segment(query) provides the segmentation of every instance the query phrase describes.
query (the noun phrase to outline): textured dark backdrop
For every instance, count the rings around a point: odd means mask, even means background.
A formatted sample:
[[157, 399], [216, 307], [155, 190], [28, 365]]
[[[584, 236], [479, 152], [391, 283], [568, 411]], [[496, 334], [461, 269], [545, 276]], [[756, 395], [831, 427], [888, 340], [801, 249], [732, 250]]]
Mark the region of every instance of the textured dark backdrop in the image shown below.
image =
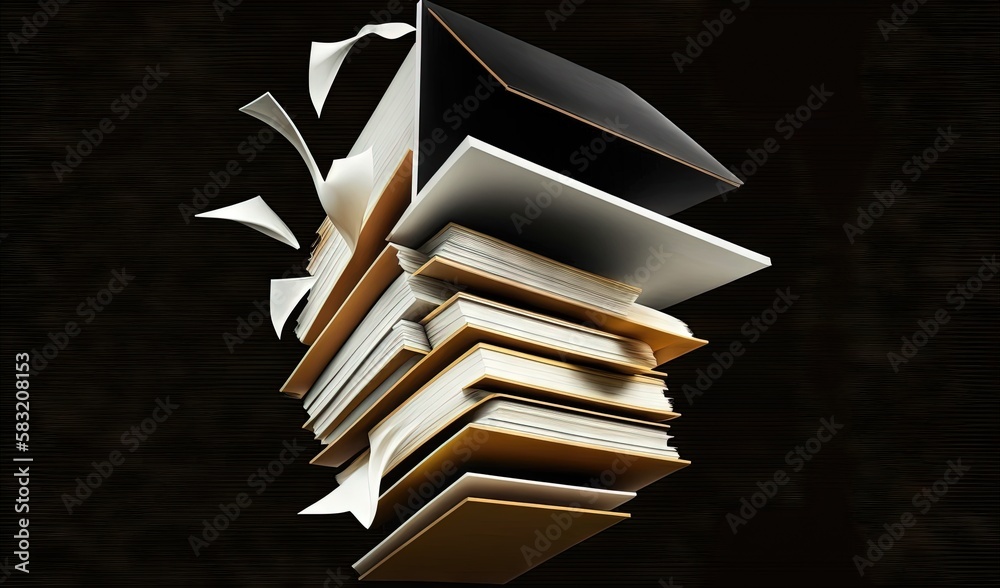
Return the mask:
[[[628, 508], [634, 517], [517, 580], [513, 586], [726, 586], [981, 585], [998, 582], [997, 350], [998, 280], [991, 281], [957, 313], [945, 296], [997, 251], [998, 54], [997, 3], [928, 1], [885, 41], [876, 21], [892, 17], [891, 2], [768, 3], [752, 0], [744, 13], [728, 2], [621, 2], [586, 0], [553, 32], [544, 12], [560, 5], [550, 2], [443, 2], [446, 6], [626, 83], [727, 164], [738, 164], [775, 132], [773, 124], [822, 84], [835, 95], [738, 190], [676, 216], [685, 223], [771, 256], [774, 267], [670, 309], [713, 343], [670, 364], [670, 383], [684, 417], [675, 423], [676, 444], [695, 465], [642, 491]], [[39, 9], [34, 2], [4, 2], [3, 31], [3, 313], [2, 534], [0, 558], [14, 562], [12, 504], [13, 354], [41, 346], [77, 314], [76, 307], [105, 286], [113, 270], [125, 267], [136, 278], [31, 381], [31, 580], [40, 585], [323, 585], [330, 572], [343, 571], [378, 540], [349, 516], [299, 517], [294, 513], [334, 487], [330, 470], [306, 465], [316, 447], [302, 430], [302, 406], [276, 392], [305, 349], [293, 340], [278, 341], [265, 323], [231, 354], [222, 339], [268, 295], [268, 281], [303, 261], [322, 212], [299, 156], [280, 137], [248, 164], [236, 147], [262, 125], [236, 109], [269, 89], [294, 117], [321, 165], [345, 155], [410, 43], [375, 40], [341, 72], [320, 121], [308, 100], [306, 73], [310, 41], [344, 39], [386, 5], [380, 2], [243, 2], [221, 20], [209, 2], [70, 2], [15, 53], [7, 38]], [[304, 243], [299, 253], [231, 222], [185, 222], [177, 208], [233, 158], [243, 170], [211, 203], [212, 209], [262, 194]], [[247, 477], [295, 438], [310, 448], [197, 558], [186, 538], [247, 486]], [[775, 289], [788, 287], [801, 299], [692, 405], [679, 392], [733, 340], [747, 341], [740, 326], [770, 305]], [[912, 506], [910, 497], [942, 476], [949, 459], [973, 468], [861, 578], [851, 560]], [[181, 407], [70, 515], [61, 498], [116, 448], [124, 431], [151, 415], [157, 397]], [[725, 517], [779, 468], [789, 471], [791, 482], [734, 536]], [[736, 20], [681, 74], [670, 57], [726, 7], [738, 9]], [[897, 179], [909, 190], [852, 245], [841, 226]], [[942, 306], [953, 318], [896, 374], [885, 357]], [[50, 165], [106, 116], [117, 126], [77, 168], [58, 181]], [[847, 426], [796, 474], [783, 458], [831, 416]], [[158, 65], [170, 74], [125, 121], [110, 110], [112, 101], [141, 81], [145, 67]], [[919, 180], [911, 183], [900, 167], [948, 126], [961, 136]], [[413, 22], [412, 2], [398, 18]], [[11, 586], [30, 578], [14, 571]]]

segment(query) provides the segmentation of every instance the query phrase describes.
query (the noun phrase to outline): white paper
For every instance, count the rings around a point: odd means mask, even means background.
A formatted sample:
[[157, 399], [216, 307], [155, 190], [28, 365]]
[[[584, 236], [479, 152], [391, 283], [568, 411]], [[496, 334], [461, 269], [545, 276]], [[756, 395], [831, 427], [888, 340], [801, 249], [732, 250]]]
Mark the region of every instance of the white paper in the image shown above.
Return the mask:
[[342, 159], [335, 160], [325, 181], [317, 182], [317, 192], [324, 210], [350, 247], [352, 252], [356, 249], [374, 183], [374, 168], [372, 150], [368, 149], [360, 154]]
[[405, 23], [384, 23], [382, 24], [369, 24], [360, 29], [354, 37], [341, 41], [329, 43], [313, 42], [311, 46], [309, 70], [309, 91], [317, 116], [321, 116], [321, 111], [341, 65], [348, 55], [356, 41], [369, 34], [376, 34], [387, 39], [396, 39], [416, 30], [413, 26]]
[[[661, 310], [772, 265], [769, 258], [614, 196], [469, 136], [461, 143], [415, 197], [387, 239], [394, 244], [417, 248], [447, 223], [454, 222], [515, 244], [527, 239], [537, 247], [547, 248], [549, 257], [597, 275], [623, 281], [634, 280], [653, 259], [659, 269], [649, 271], [637, 303]], [[540, 188], [552, 196], [551, 205], [525, 225], [511, 223], [511, 213], [525, 210], [524, 194], [539, 194]]]
[[368, 453], [359, 458], [351, 467], [336, 476], [339, 486], [325, 497], [303, 510], [299, 514], [309, 515], [318, 514], [334, 514], [346, 512], [351, 512], [366, 528], [370, 527], [375, 515], [375, 506], [369, 488], [369, 470]]
[[299, 250], [300, 246], [292, 232], [280, 218], [266, 203], [259, 194], [257, 197], [223, 208], [197, 214], [196, 217], [225, 219], [237, 221]]
[[266, 123], [286, 138], [300, 154], [307, 166], [323, 208], [352, 251], [355, 249], [374, 184], [374, 165], [371, 149], [354, 156], [334, 161], [328, 174], [324, 177], [302, 136], [288, 115], [272, 95], [268, 92], [239, 110]]
[[284, 279], [272, 279], [269, 298], [271, 319], [279, 340], [285, 323], [296, 305], [311, 288], [316, 280], [316, 276], [301, 277]]
[[[454, 394], [455, 387], [444, 384], [437, 392], [437, 401], [430, 401], [422, 408], [396, 413], [380, 423], [369, 432], [370, 451], [360, 457], [350, 466], [335, 477], [340, 486], [319, 501], [304, 510], [299, 514], [332, 514], [346, 512], [352, 512], [365, 528], [370, 528], [376, 515], [381, 478], [388, 472], [390, 462], [399, 448], [408, 443], [423, 443], [432, 432], [436, 430], [449, 415], [458, 414], [458, 407], [475, 405], [488, 393], [470, 389], [468, 394]], [[452, 393], [452, 398], [444, 399], [440, 397]]]
[[345, 512], [351, 512], [365, 528], [370, 528], [376, 516], [379, 485], [391, 456], [390, 452], [394, 442], [421, 425], [418, 418], [400, 425], [400, 430], [385, 430], [380, 426], [370, 433], [371, 450], [357, 459], [353, 465], [337, 475], [336, 479], [341, 485], [327, 495], [298, 514], [333, 514]]

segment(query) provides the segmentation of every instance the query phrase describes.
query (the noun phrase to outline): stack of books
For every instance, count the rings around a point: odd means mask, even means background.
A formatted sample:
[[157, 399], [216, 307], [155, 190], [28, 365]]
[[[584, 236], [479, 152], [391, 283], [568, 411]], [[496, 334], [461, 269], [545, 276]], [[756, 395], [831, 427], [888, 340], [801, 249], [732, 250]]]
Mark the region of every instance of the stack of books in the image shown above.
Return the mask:
[[[302, 401], [319, 448], [312, 464], [340, 469], [331, 493], [303, 511], [306, 515], [352, 512], [366, 528], [379, 525], [388, 536], [353, 565], [363, 580], [505, 583], [581, 541], [631, 516], [617, 509], [642, 488], [690, 464], [671, 446], [668, 421], [677, 417], [658, 366], [705, 344], [681, 321], [659, 310], [771, 265], [765, 257], [672, 220], [669, 215], [739, 185], [739, 180], [653, 107], [620, 84], [441, 7], [425, 2], [418, 6], [416, 41], [350, 154], [371, 152], [376, 180], [354, 248], [327, 218], [319, 229], [308, 271], [316, 278], [294, 330], [308, 350], [281, 390]], [[575, 163], [583, 145], [594, 156], [585, 166]]]

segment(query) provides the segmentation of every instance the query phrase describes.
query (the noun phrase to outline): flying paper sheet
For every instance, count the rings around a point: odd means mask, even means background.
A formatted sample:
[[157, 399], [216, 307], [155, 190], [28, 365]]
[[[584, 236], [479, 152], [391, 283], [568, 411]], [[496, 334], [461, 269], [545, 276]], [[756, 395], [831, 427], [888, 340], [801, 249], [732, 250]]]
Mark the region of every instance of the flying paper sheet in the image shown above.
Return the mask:
[[299, 250], [300, 246], [291, 230], [266, 203], [260, 195], [252, 199], [222, 208], [197, 214], [195, 217], [227, 219], [239, 222]]
[[340, 486], [325, 497], [303, 510], [298, 514], [329, 514], [351, 512], [366, 528], [370, 528], [375, 518], [377, 507], [379, 484], [394, 448], [398, 446], [399, 439], [408, 433], [412, 434], [421, 424], [418, 419], [414, 419], [409, 423], [404, 423], [396, 430], [391, 426], [379, 426], [370, 432], [371, 451], [357, 459], [352, 465], [335, 477]]
[[376, 34], [387, 39], [396, 39], [416, 30], [413, 26], [405, 23], [385, 23], [381, 24], [369, 24], [360, 29], [354, 37], [341, 41], [329, 43], [312, 42], [309, 69], [309, 91], [317, 116], [321, 116], [321, 111], [336, 76], [343, 62], [350, 52], [355, 42], [369, 34]]
[[[370, 528], [376, 513], [377, 496], [373, 498], [370, 488], [369, 478], [370, 463], [367, 455], [361, 457], [349, 468], [336, 476], [339, 486], [331, 493], [299, 513], [307, 515], [318, 514], [333, 514], [347, 512], [351, 512], [366, 528]], [[352, 467], [358, 463], [360, 467]]]
[[284, 325], [294, 308], [302, 298], [311, 288], [316, 279], [316, 276], [281, 279], [271, 279], [270, 300], [270, 312], [272, 323], [280, 340]]
[[239, 110], [268, 124], [288, 140], [296, 149], [306, 164], [313, 181], [322, 206], [334, 225], [353, 251], [356, 246], [374, 183], [374, 165], [371, 149], [357, 155], [334, 161], [325, 179], [302, 136], [285, 111], [268, 92]]
[[351, 512], [366, 528], [370, 528], [376, 516], [380, 482], [389, 469], [394, 456], [403, 446], [418, 446], [431, 437], [441, 424], [440, 420], [450, 414], [459, 414], [460, 407], [472, 407], [490, 393], [470, 388], [462, 394], [451, 394], [450, 398], [446, 398], [446, 393], [452, 391], [449, 387], [438, 392], [436, 399], [430, 400], [425, 411], [416, 413], [404, 411], [396, 412], [371, 430], [369, 434], [370, 451], [357, 459], [347, 468], [335, 477], [340, 486], [324, 497], [298, 514], [330, 514]]

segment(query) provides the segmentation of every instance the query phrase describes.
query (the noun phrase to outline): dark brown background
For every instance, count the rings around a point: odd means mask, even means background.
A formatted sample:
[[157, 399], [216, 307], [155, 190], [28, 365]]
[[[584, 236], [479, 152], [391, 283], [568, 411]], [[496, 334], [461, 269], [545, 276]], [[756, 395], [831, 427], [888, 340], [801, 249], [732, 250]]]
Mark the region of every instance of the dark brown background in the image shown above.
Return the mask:
[[[553, 1], [441, 3], [629, 85], [726, 164], [737, 164], [774, 133], [774, 121], [804, 102], [811, 85], [824, 84], [835, 96], [739, 190], [676, 216], [685, 223], [771, 256], [774, 267], [670, 309], [713, 343], [668, 365], [682, 418], [674, 426], [677, 447], [695, 465], [646, 489], [628, 507], [634, 517], [520, 578], [515, 586], [680, 586], [984, 585], [998, 582], [997, 352], [998, 286], [993, 280], [898, 373], [893, 373], [885, 357], [978, 268], [981, 256], [997, 252], [997, 3], [928, 1], [886, 42], [876, 24], [892, 14], [891, 2], [767, 3], [757, 0], [680, 74], [670, 58], [729, 2], [584, 2], [552, 32], [544, 13], [559, 6]], [[306, 465], [316, 447], [299, 427], [306, 416], [299, 403], [276, 392], [305, 349], [290, 337], [278, 342], [266, 323], [231, 355], [222, 339], [268, 295], [268, 281], [304, 259], [322, 212], [299, 155], [279, 138], [249, 164], [235, 150], [261, 124], [236, 110], [269, 89], [294, 117], [322, 167], [346, 153], [410, 42], [373, 41], [339, 76], [320, 120], [308, 100], [306, 70], [310, 41], [346, 39], [382, 2], [283, 3], [246, 0], [220, 22], [210, 0], [182, 3], [70, 2], [17, 53], [3, 47], [3, 286], [2, 536], [0, 558], [11, 557], [13, 354], [41, 346], [123, 265], [137, 278], [31, 383], [31, 575], [37, 585], [323, 585], [328, 569], [349, 573], [351, 564], [379, 539], [349, 516], [299, 517], [295, 513], [334, 487], [330, 470]], [[304, 243], [298, 252], [231, 222], [184, 222], [177, 208], [230, 159], [240, 159], [243, 171], [212, 203], [211, 209], [261, 194]], [[692, 406], [678, 392], [740, 333], [740, 325], [769, 306], [775, 289], [786, 287], [802, 299]], [[784, 464], [784, 455], [815, 432], [820, 418], [833, 416], [847, 426], [735, 537], [724, 519]], [[947, 460], [960, 458], [973, 469], [862, 578], [850, 560], [911, 506], [911, 495], [941, 477]], [[108, 115], [111, 101], [140, 82], [146, 66], [158, 64], [171, 75], [61, 184], [50, 164]], [[198, 559], [186, 539], [246, 487], [247, 476], [276, 457], [292, 438], [309, 447]], [[182, 407], [70, 516], [59, 498], [117, 448], [121, 433], [150, 415], [156, 398], [169, 397]], [[910, 190], [852, 246], [841, 226], [898, 178]], [[931, 146], [938, 127], [950, 125], [962, 136], [918, 182], [910, 184], [900, 169], [905, 160]], [[38, 9], [34, 2], [5, 2], [0, 20], [5, 37]], [[397, 20], [413, 20], [412, 2]], [[27, 583], [16, 571], [10, 585]]]

